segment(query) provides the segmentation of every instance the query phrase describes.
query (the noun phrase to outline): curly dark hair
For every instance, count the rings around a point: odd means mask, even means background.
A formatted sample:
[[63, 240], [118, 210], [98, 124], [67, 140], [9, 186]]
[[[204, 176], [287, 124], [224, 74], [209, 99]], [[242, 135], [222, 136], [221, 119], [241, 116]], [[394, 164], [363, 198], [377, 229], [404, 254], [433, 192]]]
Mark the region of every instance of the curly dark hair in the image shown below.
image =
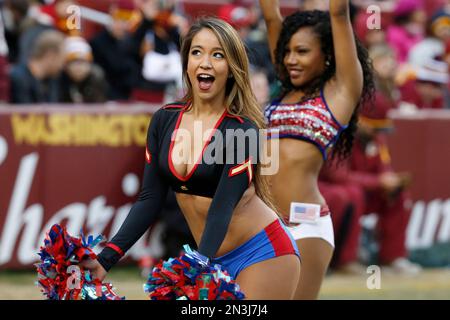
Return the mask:
[[[316, 10], [308, 11], [296, 12], [286, 17], [284, 21], [275, 52], [275, 63], [278, 77], [282, 85], [281, 96], [285, 95], [289, 92], [298, 88], [294, 87], [290, 80], [289, 75], [283, 61], [286, 53], [286, 49], [291, 38], [300, 28], [310, 27], [320, 40], [323, 54], [330, 63], [326, 68], [322, 75], [313, 80], [305, 86], [301, 88], [305, 95], [303, 99], [306, 100], [317, 95], [324, 86], [336, 73], [336, 65], [330, 16], [328, 12]], [[355, 36], [358, 58], [361, 64], [364, 78], [363, 83], [363, 91], [360, 100], [353, 113], [347, 128], [342, 132], [331, 153], [331, 158], [339, 161], [345, 159], [350, 155], [357, 126], [359, 108], [363, 105], [370, 105], [373, 101], [375, 89], [373, 70], [372, 64], [367, 50]]]

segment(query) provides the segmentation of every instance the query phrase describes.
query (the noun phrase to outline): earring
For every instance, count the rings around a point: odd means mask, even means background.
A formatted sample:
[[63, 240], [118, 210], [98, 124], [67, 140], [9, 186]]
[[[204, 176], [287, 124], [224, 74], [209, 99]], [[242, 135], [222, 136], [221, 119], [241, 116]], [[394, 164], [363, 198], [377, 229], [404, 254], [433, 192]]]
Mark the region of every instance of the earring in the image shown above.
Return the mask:
[[228, 77], [228, 79], [229, 79], [233, 78], [233, 74], [230, 73]]
[[331, 63], [328, 59], [325, 63], [326, 66], [330, 66], [331, 64]]

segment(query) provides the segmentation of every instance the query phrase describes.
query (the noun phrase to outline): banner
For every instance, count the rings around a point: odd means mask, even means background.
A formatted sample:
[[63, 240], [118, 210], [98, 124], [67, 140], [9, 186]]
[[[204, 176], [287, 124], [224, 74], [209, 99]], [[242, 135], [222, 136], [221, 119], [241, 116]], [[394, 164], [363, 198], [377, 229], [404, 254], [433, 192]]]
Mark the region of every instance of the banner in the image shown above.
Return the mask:
[[[79, 235], [82, 228], [86, 234], [102, 234], [109, 238], [116, 232], [129, 211], [139, 191], [144, 164], [146, 135], [151, 113], [156, 108], [143, 106], [89, 107], [18, 107], [7, 109], [0, 109], [0, 268], [12, 268], [29, 266], [37, 260], [37, 253], [46, 233], [54, 223], [65, 223], [70, 234]], [[135, 258], [150, 248], [144, 237], [131, 250], [130, 255]]]
[[422, 110], [414, 114], [406, 115], [399, 112], [390, 113], [394, 121], [395, 131], [391, 135], [389, 141], [393, 166], [396, 171], [409, 171], [413, 177], [413, 183], [410, 189], [414, 203], [407, 231], [406, 245], [413, 259], [424, 265], [435, 266], [441, 266], [450, 265], [450, 110]]
[[[109, 239], [114, 235], [127, 215], [139, 192], [145, 157], [146, 133], [151, 115], [159, 107], [138, 105], [109, 105], [83, 107], [71, 106], [14, 107], [0, 108], [0, 269], [11, 268], [29, 268], [38, 258], [37, 253], [47, 231], [53, 223], [64, 223], [71, 234], [78, 235], [81, 229], [87, 234], [103, 234]], [[407, 233], [407, 246], [410, 252], [419, 252], [423, 265], [433, 259], [435, 266], [450, 262], [450, 256], [428, 254], [437, 250], [450, 253], [450, 111], [440, 111], [430, 110], [407, 116], [396, 113], [392, 114], [395, 128], [389, 139], [393, 166], [398, 171], [410, 171], [413, 175], [413, 184], [411, 188], [414, 204]], [[128, 253], [134, 260], [157, 249], [146, 233]]]

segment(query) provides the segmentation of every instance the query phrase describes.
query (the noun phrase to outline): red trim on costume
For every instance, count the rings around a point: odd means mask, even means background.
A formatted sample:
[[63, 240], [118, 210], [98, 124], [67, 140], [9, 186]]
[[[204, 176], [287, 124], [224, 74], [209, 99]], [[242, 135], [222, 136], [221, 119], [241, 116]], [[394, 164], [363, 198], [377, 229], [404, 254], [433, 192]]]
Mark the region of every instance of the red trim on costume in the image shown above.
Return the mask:
[[265, 229], [264, 229], [269, 240], [270, 241], [275, 252], [275, 256], [279, 256], [289, 254], [295, 254], [295, 249], [292, 244], [291, 240], [284, 229], [281, 225], [278, 219], [268, 225]]
[[163, 106], [162, 109], [180, 108], [185, 108], [185, 105], [180, 103], [181, 104], [171, 104]]
[[240, 123], [244, 123], [244, 120], [240, 117], [236, 115], [231, 114], [227, 112], [227, 117], [233, 118], [237, 119]]
[[189, 180], [194, 173], [201, 161], [205, 150], [211, 141], [214, 134], [216, 130], [222, 122], [226, 114], [226, 109], [215, 125], [211, 132], [209, 137], [207, 141], [204, 145], [201, 153], [197, 161], [194, 166], [189, 173], [185, 176], [180, 175], [175, 169], [172, 160], [172, 156], [171, 156], [174, 145], [176, 138], [176, 133], [182, 120], [182, 116], [187, 107], [187, 106], [182, 110], [181, 110], [176, 123], [175, 128], [172, 135], [171, 140], [170, 146], [168, 154], [168, 161], [169, 167], [173, 175], [180, 180], [185, 182]]
[[148, 149], [148, 146], [146, 146], [146, 150], [145, 155], [146, 161], [149, 165], [151, 162], [152, 157], [151, 154]]
[[326, 205], [322, 207], [320, 213], [320, 217], [322, 217], [326, 216], [330, 214], [330, 210], [328, 206]]
[[122, 256], [124, 255], [124, 253], [122, 249], [121, 249], [116, 245], [112, 243], [109, 243], [105, 246], [110, 248], [112, 249], [118, 253]]
[[251, 162], [252, 162], [252, 158], [251, 156], [243, 163], [238, 165], [231, 168], [230, 169], [228, 175], [230, 177], [237, 175], [245, 171], [247, 171], [248, 178], [249, 182], [249, 186], [251, 182], [253, 177], [253, 170]]

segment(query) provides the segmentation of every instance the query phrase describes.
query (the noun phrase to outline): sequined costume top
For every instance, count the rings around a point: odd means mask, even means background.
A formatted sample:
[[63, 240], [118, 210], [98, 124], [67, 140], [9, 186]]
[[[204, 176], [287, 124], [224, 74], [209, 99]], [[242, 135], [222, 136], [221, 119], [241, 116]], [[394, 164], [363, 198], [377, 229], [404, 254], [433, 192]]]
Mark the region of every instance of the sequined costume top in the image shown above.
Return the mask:
[[281, 99], [274, 100], [265, 110], [265, 116], [268, 127], [268, 138], [289, 138], [300, 139], [311, 143], [318, 147], [322, 155], [324, 160], [326, 160], [328, 148], [335, 144], [341, 132], [348, 127], [341, 125], [333, 115], [327, 104], [322, 90], [321, 89], [320, 96], [306, 100], [300, 103], [296, 103], [290, 104], [280, 103]]
[[[177, 133], [181, 120], [189, 105], [184, 103], [177, 103], [164, 106], [153, 115], [148, 131], [145, 157], [146, 161], [141, 191], [138, 198], [118, 232], [98, 256], [98, 262], [108, 271], [144, 233], [155, 221], [163, 205], [169, 186], [174, 192], [207, 197], [212, 199], [198, 251], [209, 258], [214, 256], [225, 238], [234, 209], [247, 189], [253, 181], [259, 156], [257, 148], [252, 148], [253, 144], [258, 146], [258, 127], [247, 118], [230, 114], [225, 110], [212, 131], [210, 137], [191, 171], [185, 175], [181, 175], [175, 170], [172, 156]], [[241, 139], [244, 132], [249, 134], [248, 138]], [[252, 144], [251, 135], [256, 139]]]

